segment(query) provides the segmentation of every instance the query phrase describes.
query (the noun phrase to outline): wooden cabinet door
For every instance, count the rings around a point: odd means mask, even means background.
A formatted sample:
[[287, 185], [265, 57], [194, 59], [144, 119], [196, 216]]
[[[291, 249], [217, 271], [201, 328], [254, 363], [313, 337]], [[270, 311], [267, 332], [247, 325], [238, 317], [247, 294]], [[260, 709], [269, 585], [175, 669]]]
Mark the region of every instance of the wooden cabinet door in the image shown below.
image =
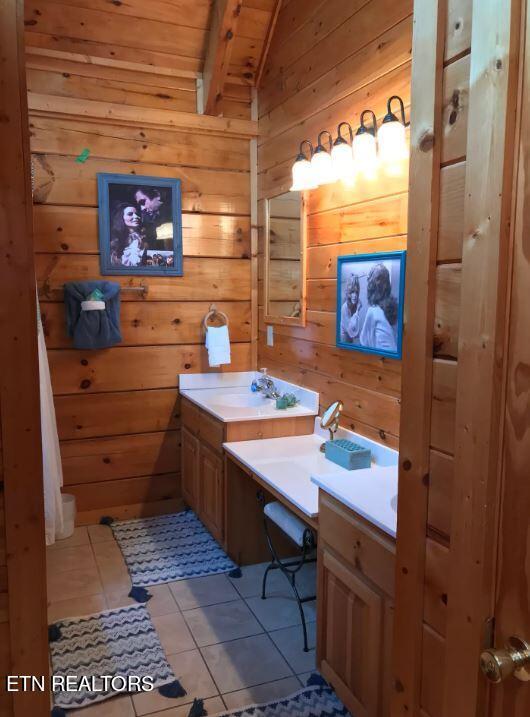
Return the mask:
[[383, 596], [368, 584], [363, 578], [324, 547], [320, 549], [318, 571], [318, 661], [322, 674], [333, 686], [351, 713], [359, 717], [378, 717], [380, 708], [382, 658]]
[[224, 486], [223, 463], [222, 458], [205, 444], [200, 444], [199, 472], [199, 487], [200, 503], [199, 516], [217, 540], [222, 542], [224, 538]]
[[181, 478], [182, 492], [184, 500], [197, 512], [199, 507], [199, 442], [197, 438], [191, 434], [188, 429], [182, 427], [181, 466]]

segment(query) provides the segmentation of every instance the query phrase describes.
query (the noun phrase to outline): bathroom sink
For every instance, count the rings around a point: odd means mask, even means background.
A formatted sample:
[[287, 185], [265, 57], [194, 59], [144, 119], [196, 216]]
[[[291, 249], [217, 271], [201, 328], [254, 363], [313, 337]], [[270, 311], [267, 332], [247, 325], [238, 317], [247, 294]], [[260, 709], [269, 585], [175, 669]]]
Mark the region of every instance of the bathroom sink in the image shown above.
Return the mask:
[[246, 408], [271, 406], [270, 405], [275, 402], [271, 399], [267, 399], [249, 392], [245, 394], [237, 393], [221, 394], [217, 396], [212, 400], [212, 404], [234, 408]]

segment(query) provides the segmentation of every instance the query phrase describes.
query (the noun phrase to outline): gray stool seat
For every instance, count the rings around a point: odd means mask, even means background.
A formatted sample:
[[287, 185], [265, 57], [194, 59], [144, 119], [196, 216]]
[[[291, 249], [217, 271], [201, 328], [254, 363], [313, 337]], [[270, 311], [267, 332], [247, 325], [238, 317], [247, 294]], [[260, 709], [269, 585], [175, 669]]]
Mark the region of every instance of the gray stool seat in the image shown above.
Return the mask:
[[[262, 599], [266, 599], [266, 583], [268, 574], [270, 570], [280, 569], [288, 579], [298, 605], [302, 625], [304, 641], [304, 651], [308, 652], [308, 642], [306, 621], [302, 603], [314, 600], [316, 596], [300, 597], [296, 584], [296, 573], [307, 563], [315, 562], [316, 558], [310, 556], [316, 546], [316, 538], [314, 533], [300, 518], [278, 501], [274, 501], [264, 505], [264, 525], [266, 538], [272, 559], [264, 572], [262, 587]], [[268, 521], [275, 524], [301, 551], [301, 557], [289, 560], [281, 560], [272, 542], [268, 527]]]
[[298, 546], [303, 548], [305, 536], [308, 529], [301, 519], [285, 507], [282, 503], [276, 501], [265, 504], [264, 511], [265, 515], [273, 522]]

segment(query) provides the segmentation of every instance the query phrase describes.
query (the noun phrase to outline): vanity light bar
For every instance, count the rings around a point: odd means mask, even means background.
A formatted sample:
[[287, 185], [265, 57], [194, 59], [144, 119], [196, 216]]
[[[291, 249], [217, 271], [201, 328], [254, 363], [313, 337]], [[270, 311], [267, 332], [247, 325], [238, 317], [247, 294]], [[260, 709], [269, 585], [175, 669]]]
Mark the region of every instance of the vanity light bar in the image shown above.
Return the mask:
[[[380, 167], [389, 175], [402, 174], [404, 162], [408, 159], [408, 149], [406, 139], [406, 123], [404, 103], [401, 97], [394, 95], [387, 100], [387, 112], [378, 128], [375, 112], [367, 108], [360, 114], [360, 124], [354, 136], [351, 125], [344, 121], [339, 123], [335, 141], [329, 131], [323, 130], [319, 133], [315, 150], [307, 138], [300, 143], [300, 149], [292, 168], [292, 181], [291, 191], [303, 191], [340, 181], [346, 186], [353, 186], [358, 175], [368, 180], [374, 180]], [[399, 117], [392, 109], [392, 104], [399, 106]], [[343, 136], [343, 127], [348, 129], [349, 141]], [[304, 152], [304, 145], [309, 146], [309, 159]]]

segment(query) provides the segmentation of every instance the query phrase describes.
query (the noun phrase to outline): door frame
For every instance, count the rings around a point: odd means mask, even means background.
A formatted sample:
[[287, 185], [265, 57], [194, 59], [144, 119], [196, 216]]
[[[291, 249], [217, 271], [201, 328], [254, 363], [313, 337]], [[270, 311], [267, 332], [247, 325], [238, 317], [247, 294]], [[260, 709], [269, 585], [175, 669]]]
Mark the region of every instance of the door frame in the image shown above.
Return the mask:
[[[29, 134], [25, 72], [24, 37], [24, 0], [6, 0], [0, 3], [0, 43], [3, 61], [0, 65], [0, 113], [2, 128], [0, 139], [0, 320], [1, 327], [0, 378], [1, 450], [3, 463], [10, 661], [11, 674], [43, 676], [48, 684], [48, 650], [46, 572], [39, 379], [33, 240]], [[50, 698], [47, 690], [43, 692], [13, 692], [10, 709], [16, 717], [48, 715], [50, 708]]]
[[513, 235], [512, 229], [514, 153], [518, 99], [521, 9], [526, 0], [472, 0], [471, 54], [466, 163], [465, 205], [459, 330], [451, 539], [447, 585], [447, 622], [443, 663], [424, 653], [423, 634], [428, 501], [431, 464], [429, 455], [432, 381], [435, 275], [438, 225], [443, 65], [443, 51], [448, 31], [448, 9], [456, 19], [465, 0], [415, 0], [412, 71], [411, 148], [408, 249], [401, 420], [394, 646], [392, 716], [397, 717], [425, 715], [420, 699], [426, 672], [431, 683], [445, 678], [439, 699], [440, 715], [484, 716], [489, 685], [479, 672], [479, 652], [494, 639], [491, 627], [494, 606], [502, 463], [510, 281]]

